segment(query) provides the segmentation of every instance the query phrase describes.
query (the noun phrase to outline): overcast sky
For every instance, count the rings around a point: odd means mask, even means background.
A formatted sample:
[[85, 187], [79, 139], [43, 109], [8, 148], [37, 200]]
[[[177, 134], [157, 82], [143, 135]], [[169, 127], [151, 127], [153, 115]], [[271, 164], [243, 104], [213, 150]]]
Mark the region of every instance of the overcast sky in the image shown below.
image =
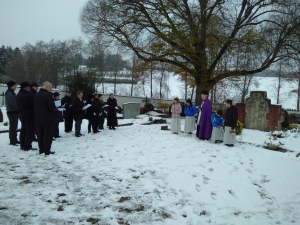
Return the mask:
[[40, 40], [48, 42], [52, 39], [63, 41], [72, 38], [79, 37], [77, 36], [85, 37], [81, 31], [79, 21], [80, 11], [87, 1], [88, 0], [0, 0], [0, 46], [22, 47], [27, 42], [34, 45], [36, 41]]

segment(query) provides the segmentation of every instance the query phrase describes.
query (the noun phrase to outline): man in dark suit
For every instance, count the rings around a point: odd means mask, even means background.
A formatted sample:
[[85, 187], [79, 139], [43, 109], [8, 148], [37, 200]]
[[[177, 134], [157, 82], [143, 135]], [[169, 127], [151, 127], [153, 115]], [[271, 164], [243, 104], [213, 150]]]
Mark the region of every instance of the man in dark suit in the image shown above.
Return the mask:
[[10, 81], [7, 82], [7, 86], [8, 88], [6, 92], [5, 93], [5, 99], [7, 115], [9, 120], [9, 133], [10, 145], [17, 146], [19, 146], [16, 144], [20, 143], [17, 139], [18, 116], [18, 109], [16, 100], [16, 96], [15, 91], [17, 86], [15, 81], [10, 80]]
[[30, 92], [30, 84], [27, 82], [24, 82], [20, 83], [21, 88], [19, 92], [16, 96], [17, 105], [19, 110], [19, 118], [21, 122], [20, 143], [20, 149], [25, 151], [32, 150], [37, 150], [37, 148], [32, 148], [32, 142], [34, 138], [35, 121], [34, 114], [34, 104], [33, 106], [34, 97]]
[[45, 153], [45, 155], [55, 154], [51, 151], [50, 150], [52, 142], [53, 133], [53, 124], [54, 114], [57, 110], [55, 105], [53, 99], [51, 91], [52, 89], [52, 85], [50, 82], [46, 81], [43, 85], [39, 92], [35, 95], [34, 100], [34, 108], [36, 123], [38, 126], [38, 130], [39, 134], [38, 136], [39, 152], [40, 154]]
[[85, 117], [85, 113], [84, 104], [82, 99], [83, 95], [83, 92], [79, 91], [77, 91], [76, 94], [76, 96], [72, 103], [73, 115], [73, 116], [75, 123], [75, 135], [76, 137], [80, 137], [84, 135], [82, 134], [81, 133], [81, 127], [82, 121]]
[[72, 91], [68, 90], [66, 92], [66, 96], [61, 99], [61, 104], [64, 105], [65, 103], [65, 110], [63, 112], [64, 122], [65, 128], [65, 132], [68, 133], [72, 131], [73, 123], [73, 118], [72, 105], [72, 101], [71, 94], [72, 96]]

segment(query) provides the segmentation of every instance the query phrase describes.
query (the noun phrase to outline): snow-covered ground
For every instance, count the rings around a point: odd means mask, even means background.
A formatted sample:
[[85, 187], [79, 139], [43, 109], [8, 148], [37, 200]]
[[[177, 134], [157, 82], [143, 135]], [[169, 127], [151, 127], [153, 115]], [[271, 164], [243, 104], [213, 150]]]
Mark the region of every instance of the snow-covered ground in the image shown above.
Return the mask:
[[[119, 127], [115, 131], [106, 129], [99, 134], [87, 134], [87, 120], [83, 121], [82, 132], [85, 136], [78, 138], [63, 132], [63, 124], [60, 125], [61, 138], [53, 142], [52, 149], [56, 154], [51, 156], [39, 155], [37, 151], [24, 152], [17, 147], [9, 146], [8, 133], [0, 133], [0, 224], [99, 224], [103, 225], [132, 224], [202, 225], [211, 224], [226, 225], [287, 224], [300, 224], [300, 157], [296, 157], [300, 144], [300, 138], [291, 133], [285, 140], [286, 147], [289, 151], [285, 153], [268, 150], [261, 147], [268, 133], [252, 130], [244, 130], [235, 147], [231, 148], [221, 144], [214, 144], [208, 141], [200, 141], [194, 135], [190, 136], [183, 133], [176, 135], [160, 130], [160, 125], [141, 125], [149, 120], [147, 116], [142, 116], [141, 119], [118, 120], [120, 124], [131, 123], [134, 125]], [[5, 108], [1, 108], [6, 122]], [[1, 123], [0, 130], [8, 129]], [[37, 143], [33, 142], [33, 147], [37, 147]]]

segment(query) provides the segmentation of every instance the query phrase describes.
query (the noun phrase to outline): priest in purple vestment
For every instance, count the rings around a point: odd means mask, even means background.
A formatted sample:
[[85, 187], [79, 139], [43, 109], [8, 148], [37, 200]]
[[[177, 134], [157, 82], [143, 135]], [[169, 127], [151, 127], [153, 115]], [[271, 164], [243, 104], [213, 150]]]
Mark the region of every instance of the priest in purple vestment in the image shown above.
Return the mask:
[[212, 104], [210, 100], [208, 98], [208, 92], [206, 91], [202, 91], [201, 98], [202, 98], [201, 107], [199, 114], [200, 114], [197, 125], [198, 125], [197, 130], [198, 128], [197, 136], [199, 139], [203, 139], [207, 140], [211, 138], [212, 130], [211, 113], [212, 115]]

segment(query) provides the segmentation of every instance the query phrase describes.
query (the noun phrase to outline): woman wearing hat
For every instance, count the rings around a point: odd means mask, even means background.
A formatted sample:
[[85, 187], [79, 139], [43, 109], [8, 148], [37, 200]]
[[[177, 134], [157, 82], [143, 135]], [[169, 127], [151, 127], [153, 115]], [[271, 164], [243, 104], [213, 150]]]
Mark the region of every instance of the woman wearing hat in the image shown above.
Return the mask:
[[194, 106], [189, 98], [188, 100], [187, 98], [186, 103], [184, 110], [184, 114], [186, 115], [185, 120], [185, 122], [184, 131], [188, 133], [189, 134], [193, 134], [191, 133], [195, 131], [195, 114], [197, 114], [197, 110], [195, 106]]
[[171, 108], [172, 117], [171, 120], [171, 132], [174, 134], [179, 134], [177, 133], [181, 132], [181, 126], [180, 113], [182, 112], [182, 108], [178, 97], [175, 97]]
[[117, 114], [116, 110], [117, 105], [117, 101], [114, 97], [114, 94], [110, 94], [108, 99], [107, 100], [107, 127], [108, 125], [110, 130], [111, 129], [115, 130], [115, 126], [119, 125], [118, 124], [117, 119]]

